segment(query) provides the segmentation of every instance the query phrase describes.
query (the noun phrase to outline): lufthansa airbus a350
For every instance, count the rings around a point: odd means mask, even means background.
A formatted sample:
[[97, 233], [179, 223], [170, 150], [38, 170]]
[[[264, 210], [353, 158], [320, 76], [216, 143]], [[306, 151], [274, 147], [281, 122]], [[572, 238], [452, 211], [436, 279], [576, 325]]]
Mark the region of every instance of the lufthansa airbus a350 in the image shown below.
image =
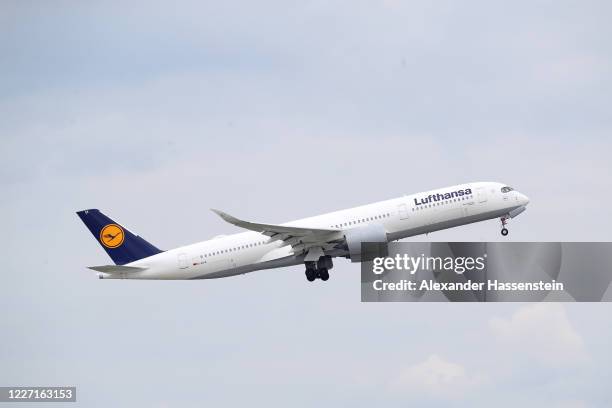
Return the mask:
[[221, 237], [165, 251], [158, 248], [109, 218], [97, 209], [78, 211], [78, 215], [111, 258], [115, 265], [91, 266], [102, 279], [206, 279], [227, 277], [259, 270], [305, 264], [307, 281], [328, 280], [333, 257], [345, 257], [356, 263], [365, 260], [361, 250], [361, 242], [384, 243], [448, 228], [496, 218], [501, 219], [501, 234], [507, 236], [506, 222], [524, 211], [530, 200], [525, 195], [504, 184], [493, 182], [476, 182], [434, 190], [334, 212], [277, 225], [245, 221], [218, 210], [214, 210], [224, 221], [249, 231]]

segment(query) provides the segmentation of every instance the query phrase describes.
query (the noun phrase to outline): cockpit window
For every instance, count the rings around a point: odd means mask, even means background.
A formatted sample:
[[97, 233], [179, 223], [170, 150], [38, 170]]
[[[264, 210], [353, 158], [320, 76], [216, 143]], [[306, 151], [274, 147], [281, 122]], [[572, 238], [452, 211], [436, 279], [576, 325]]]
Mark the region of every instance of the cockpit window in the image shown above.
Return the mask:
[[507, 193], [514, 190], [512, 189], [514, 188], [507, 186], [505, 186], [501, 188], [501, 192], [503, 193]]

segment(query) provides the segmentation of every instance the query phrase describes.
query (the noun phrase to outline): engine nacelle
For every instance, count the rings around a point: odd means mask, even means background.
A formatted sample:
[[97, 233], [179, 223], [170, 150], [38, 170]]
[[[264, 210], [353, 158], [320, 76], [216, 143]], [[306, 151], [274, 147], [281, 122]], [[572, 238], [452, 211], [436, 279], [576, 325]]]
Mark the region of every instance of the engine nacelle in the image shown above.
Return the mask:
[[[361, 227], [352, 229], [345, 231], [344, 235], [347, 243], [350, 258], [352, 262], [370, 261], [376, 257], [382, 257], [387, 256], [388, 252], [387, 241], [387, 234], [383, 226], [379, 224], [372, 224]], [[382, 243], [366, 253], [362, 253], [362, 242], [375, 242]]]

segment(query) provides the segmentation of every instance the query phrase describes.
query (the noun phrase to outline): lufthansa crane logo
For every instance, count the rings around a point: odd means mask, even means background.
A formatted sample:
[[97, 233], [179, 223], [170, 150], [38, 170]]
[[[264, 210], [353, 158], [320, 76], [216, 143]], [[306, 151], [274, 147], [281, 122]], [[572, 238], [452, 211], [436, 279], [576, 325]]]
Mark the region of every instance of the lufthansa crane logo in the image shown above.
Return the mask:
[[108, 224], [101, 229], [100, 236], [100, 241], [105, 247], [113, 249], [121, 246], [124, 241], [124, 231], [119, 225], [115, 224]]

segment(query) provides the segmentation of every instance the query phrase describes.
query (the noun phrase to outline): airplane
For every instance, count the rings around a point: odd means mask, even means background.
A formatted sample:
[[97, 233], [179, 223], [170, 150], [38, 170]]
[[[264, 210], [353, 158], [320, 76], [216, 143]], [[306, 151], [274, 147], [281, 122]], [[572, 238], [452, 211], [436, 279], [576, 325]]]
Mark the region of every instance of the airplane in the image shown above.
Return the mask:
[[94, 208], [76, 213], [112, 259], [114, 265], [93, 266], [88, 268], [97, 271], [100, 279], [144, 279], [177, 280], [222, 278], [260, 270], [304, 264], [306, 279], [311, 282], [318, 278], [327, 282], [334, 257], [344, 257], [353, 262], [367, 261], [368, 254], [362, 254], [361, 242], [375, 242], [384, 245], [388, 242], [481, 221], [498, 218], [501, 222], [501, 235], [508, 236], [507, 221], [522, 213], [529, 202], [528, 197], [505, 184], [494, 182], [475, 182], [429, 191], [280, 224], [269, 224], [242, 220], [219, 210], [212, 210], [225, 221], [248, 231], [226, 236], [219, 236], [209, 240], [169, 250], [164, 252]]

